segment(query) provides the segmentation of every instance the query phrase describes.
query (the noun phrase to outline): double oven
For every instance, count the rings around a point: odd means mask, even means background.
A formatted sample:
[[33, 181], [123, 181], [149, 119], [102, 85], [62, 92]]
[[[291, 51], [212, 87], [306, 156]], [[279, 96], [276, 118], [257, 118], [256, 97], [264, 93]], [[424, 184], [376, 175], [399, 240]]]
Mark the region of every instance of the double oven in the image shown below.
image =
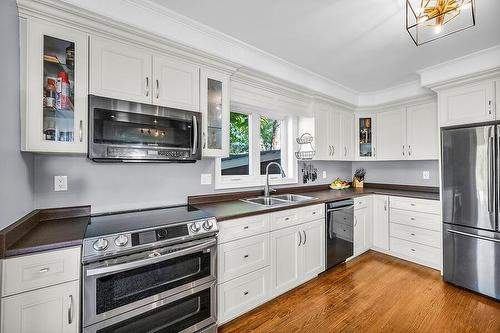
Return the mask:
[[[83, 320], [84, 332], [102, 333], [143, 332], [216, 332], [216, 237], [209, 237], [190, 241], [175, 245], [155, 248], [110, 259], [83, 264]], [[159, 235], [148, 235], [143, 233], [131, 238], [132, 244], [145, 240], [137, 238], [155, 237]]]

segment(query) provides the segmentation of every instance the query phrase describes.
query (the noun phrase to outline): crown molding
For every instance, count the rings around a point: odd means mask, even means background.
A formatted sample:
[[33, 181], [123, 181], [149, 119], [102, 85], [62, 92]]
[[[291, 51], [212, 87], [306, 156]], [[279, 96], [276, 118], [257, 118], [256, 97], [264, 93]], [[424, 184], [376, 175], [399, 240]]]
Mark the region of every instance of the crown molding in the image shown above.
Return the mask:
[[425, 87], [433, 88], [454, 83], [466, 79], [471, 79], [475, 77], [480, 77], [485, 78], [490, 74], [494, 75], [500, 68], [500, 44], [496, 46], [482, 50], [432, 66], [417, 71], [421, 79], [421, 85]]
[[407, 101], [415, 99], [432, 97], [435, 94], [429, 89], [421, 86], [419, 80], [406, 83], [378, 91], [366, 93], [360, 93], [359, 96], [357, 110], [361, 110], [367, 108], [372, 108], [383, 107], [396, 104], [400, 104], [401, 101]]

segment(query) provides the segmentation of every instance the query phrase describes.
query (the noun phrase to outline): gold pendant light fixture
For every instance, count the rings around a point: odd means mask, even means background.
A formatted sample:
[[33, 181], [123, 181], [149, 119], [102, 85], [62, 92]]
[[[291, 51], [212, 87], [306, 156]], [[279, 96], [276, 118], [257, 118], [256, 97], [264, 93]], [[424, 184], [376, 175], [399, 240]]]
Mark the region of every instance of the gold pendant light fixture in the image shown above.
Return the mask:
[[406, 28], [412, 39], [417, 46], [424, 44], [443, 37], [466, 29], [475, 25], [475, 5], [474, 0], [406, 0]]

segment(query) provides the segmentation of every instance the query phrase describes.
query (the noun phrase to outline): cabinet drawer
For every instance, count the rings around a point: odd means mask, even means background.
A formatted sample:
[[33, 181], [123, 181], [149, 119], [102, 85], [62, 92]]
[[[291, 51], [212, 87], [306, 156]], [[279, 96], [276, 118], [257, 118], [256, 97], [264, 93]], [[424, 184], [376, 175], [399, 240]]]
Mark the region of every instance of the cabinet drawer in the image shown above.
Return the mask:
[[218, 308], [219, 324], [226, 322], [252, 309], [268, 300], [270, 296], [270, 268], [266, 267], [262, 269], [224, 283], [218, 286]]
[[284, 228], [296, 225], [302, 223], [300, 219], [300, 215], [299, 209], [289, 209], [285, 210], [276, 212], [270, 214], [271, 230], [275, 230]]
[[370, 197], [368, 196], [361, 196], [363, 197], [358, 197], [353, 199], [354, 201], [354, 208], [355, 210], [364, 208], [368, 207]]
[[218, 246], [218, 282], [221, 283], [259, 269], [269, 265], [269, 234], [264, 234], [226, 243]]
[[429, 246], [440, 248], [441, 240], [441, 236], [440, 232], [436, 231], [418, 228], [410, 226], [393, 223], [391, 223], [390, 229], [390, 233], [392, 237], [394, 237], [405, 240], [410, 241]]
[[414, 211], [432, 214], [440, 214], [441, 206], [440, 201], [436, 200], [430, 200], [400, 197], [390, 196], [390, 207], [393, 208], [405, 210]]
[[319, 205], [307, 206], [299, 209], [299, 217], [301, 221], [301, 223], [306, 222], [312, 221], [325, 218], [325, 207], [324, 203]]
[[409, 260], [413, 260], [418, 263], [424, 264], [435, 268], [439, 268], [441, 260], [441, 250], [437, 248], [424, 245], [400, 239], [392, 237], [390, 239], [390, 250], [396, 254], [398, 254], [405, 258]]
[[440, 231], [441, 229], [441, 221], [439, 215], [408, 211], [397, 209], [391, 209], [390, 220], [394, 223], [402, 224], [431, 230]]
[[269, 232], [270, 228], [269, 219], [269, 214], [262, 214], [243, 218], [230, 220], [219, 222], [218, 244], [221, 244], [226, 242], [248, 237], [255, 235], [264, 233]]
[[4, 260], [2, 264], [3, 277], [2, 284], [2, 297], [14, 294], [78, 279], [80, 272], [80, 248], [70, 248], [68, 249], [53, 251], [13, 258]]

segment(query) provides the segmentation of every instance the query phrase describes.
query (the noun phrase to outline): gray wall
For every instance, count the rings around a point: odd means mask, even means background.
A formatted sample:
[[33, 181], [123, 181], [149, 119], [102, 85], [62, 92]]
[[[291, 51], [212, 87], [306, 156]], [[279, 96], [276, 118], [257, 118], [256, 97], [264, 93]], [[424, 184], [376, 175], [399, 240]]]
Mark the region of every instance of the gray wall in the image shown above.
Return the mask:
[[[431, 186], [439, 187], [439, 164], [437, 160], [435, 161], [374, 161], [352, 162], [352, 174], [358, 168], [365, 168], [367, 172], [366, 177], [366, 182], [376, 183], [397, 184]], [[422, 179], [422, 171], [430, 171], [430, 179], [426, 180]]]
[[2, 99], [0, 106], [0, 212], [0, 230], [33, 209], [33, 159], [31, 154], [20, 154], [20, 127], [19, 104], [19, 39], [17, 6], [15, 0], [1, 0], [0, 5], [0, 43], [1, 47], [0, 70], [2, 77], [0, 81], [0, 88]]
[[[212, 174], [212, 181], [214, 174], [214, 160], [203, 160], [193, 164], [101, 164], [92, 162], [84, 157], [68, 156], [35, 155], [35, 207], [41, 208], [91, 204], [93, 212], [98, 212], [186, 203], [187, 196], [191, 195], [212, 193], [216, 191], [213, 185], [200, 185], [200, 176], [203, 172]], [[338, 177], [348, 179], [351, 174], [351, 162], [314, 162], [319, 178], [314, 184], [327, 183]], [[68, 175], [68, 192], [53, 192], [53, 177], [57, 175]], [[302, 163], [299, 163], [299, 184], [302, 179], [301, 175]], [[327, 174], [327, 179], [321, 178], [324, 170]]]

